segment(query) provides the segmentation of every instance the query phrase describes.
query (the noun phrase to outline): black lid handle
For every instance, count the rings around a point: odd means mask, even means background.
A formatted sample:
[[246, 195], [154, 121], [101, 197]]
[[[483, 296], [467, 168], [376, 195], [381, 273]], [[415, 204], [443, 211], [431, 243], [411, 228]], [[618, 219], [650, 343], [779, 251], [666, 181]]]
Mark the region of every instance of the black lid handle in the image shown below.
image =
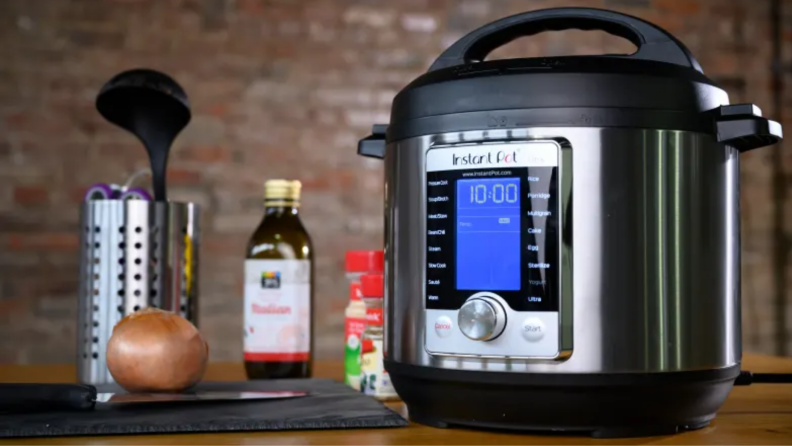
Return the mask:
[[456, 42], [438, 57], [428, 71], [482, 61], [491, 52], [517, 38], [536, 34], [546, 31], [556, 31], [573, 29], [590, 30], [600, 30], [629, 40], [638, 48], [637, 52], [628, 56], [602, 56], [606, 57], [623, 57], [671, 63], [702, 71], [698, 62], [684, 45], [669, 33], [655, 25], [633, 16], [606, 10], [591, 8], [553, 8], [522, 13], [504, 18], [474, 30]]
[[761, 110], [753, 104], [735, 104], [720, 107], [711, 111], [714, 115], [715, 128], [718, 142], [733, 147], [742, 152], [764, 147], [778, 143], [783, 139], [783, 133], [781, 125], [775, 121], [763, 118]]
[[362, 156], [373, 158], [384, 159], [386, 148], [386, 137], [387, 125], [381, 124], [375, 124], [372, 128], [372, 134], [358, 142], [358, 154]]

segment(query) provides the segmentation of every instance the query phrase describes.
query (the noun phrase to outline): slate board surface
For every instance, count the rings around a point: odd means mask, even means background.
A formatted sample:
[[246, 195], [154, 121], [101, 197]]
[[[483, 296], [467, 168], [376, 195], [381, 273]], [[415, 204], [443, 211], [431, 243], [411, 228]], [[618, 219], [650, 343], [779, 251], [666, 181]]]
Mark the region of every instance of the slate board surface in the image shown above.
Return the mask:
[[[379, 402], [356, 391], [341, 383], [323, 379], [296, 379], [292, 380], [228, 382], [208, 382], [199, 384], [196, 391], [306, 391], [310, 394], [299, 398], [263, 401], [203, 401], [197, 402], [116, 406], [98, 403], [93, 411], [0, 415], [0, 437], [25, 437], [183, 433], [330, 429], [400, 427], [409, 424], [405, 419]], [[120, 392], [116, 386], [98, 386], [99, 392]]]

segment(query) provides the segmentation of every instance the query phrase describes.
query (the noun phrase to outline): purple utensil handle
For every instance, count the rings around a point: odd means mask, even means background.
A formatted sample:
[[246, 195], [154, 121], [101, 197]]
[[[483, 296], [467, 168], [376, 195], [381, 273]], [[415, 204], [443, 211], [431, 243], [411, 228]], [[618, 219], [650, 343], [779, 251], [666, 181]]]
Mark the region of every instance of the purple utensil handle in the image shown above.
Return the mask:
[[140, 188], [131, 188], [120, 195], [120, 200], [138, 200], [151, 201], [152, 199], [151, 195], [147, 190]]
[[113, 187], [110, 185], [102, 183], [98, 183], [90, 187], [87, 191], [85, 195], [85, 199], [86, 201], [114, 199], [117, 194]]

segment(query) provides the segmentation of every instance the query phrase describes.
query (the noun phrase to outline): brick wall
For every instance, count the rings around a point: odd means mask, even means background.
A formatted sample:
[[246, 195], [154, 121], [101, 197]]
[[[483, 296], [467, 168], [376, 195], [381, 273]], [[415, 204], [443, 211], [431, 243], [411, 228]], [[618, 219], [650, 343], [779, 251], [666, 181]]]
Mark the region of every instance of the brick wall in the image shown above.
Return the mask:
[[[71, 362], [75, 344], [78, 206], [85, 188], [95, 182], [118, 182], [147, 163], [144, 151], [130, 135], [102, 120], [92, 105], [103, 82], [122, 70], [142, 66], [169, 72], [186, 88], [193, 105], [194, 120], [176, 142], [170, 167], [171, 198], [199, 202], [204, 208], [200, 324], [209, 339], [214, 360], [239, 360], [241, 353], [241, 268], [244, 243], [261, 216], [262, 181], [272, 177], [300, 178], [304, 184], [304, 221], [316, 243], [319, 357], [338, 357], [341, 350], [342, 314], [346, 296], [342, 260], [344, 250], [381, 246], [381, 164], [355, 156], [356, 141], [375, 123], [387, 122], [390, 100], [401, 87], [421, 73], [442, 50], [466, 32], [496, 18], [538, 7], [581, 5], [612, 8], [645, 17], [667, 28], [689, 46], [709, 74], [729, 88], [733, 102], [752, 101], [771, 112], [769, 0], [608, 0], [586, 1], [522, 0], [360, 0], [234, 0], [3, 0], [0, 4], [0, 362]], [[772, 266], [772, 216], [771, 151], [765, 150], [743, 156], [743, 287], [746, 348], [772, 352], [774, 325]], [[605, 34], [573, 31], [525, 38], [497, 52], [497, 56], [574, 54], [625, 51], [631, 44]], [[792, 61], [792, 2], [786, 1], [785, 61]], [[788, 117], [792, 117], [792, 87], [784, 99]], [[792, 207], [785, 205], [787, 230], [792, 230]], [[783, 169], [792, 170], [792, 155], [784, 155]]]

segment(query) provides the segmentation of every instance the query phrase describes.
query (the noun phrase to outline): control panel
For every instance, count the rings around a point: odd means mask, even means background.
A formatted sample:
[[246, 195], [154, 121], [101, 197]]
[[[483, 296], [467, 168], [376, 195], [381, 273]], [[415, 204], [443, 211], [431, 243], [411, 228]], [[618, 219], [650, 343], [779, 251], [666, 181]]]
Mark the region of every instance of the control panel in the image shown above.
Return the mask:
[[426, 159], [426, 332], [425, 347], [430, 354], [499, 357], [553, 358], [559, 354], [560, 272], [560, 235], [559, 170], [560, 146], [553, 141], [522, 142], [455, 145], [429, 149]]

